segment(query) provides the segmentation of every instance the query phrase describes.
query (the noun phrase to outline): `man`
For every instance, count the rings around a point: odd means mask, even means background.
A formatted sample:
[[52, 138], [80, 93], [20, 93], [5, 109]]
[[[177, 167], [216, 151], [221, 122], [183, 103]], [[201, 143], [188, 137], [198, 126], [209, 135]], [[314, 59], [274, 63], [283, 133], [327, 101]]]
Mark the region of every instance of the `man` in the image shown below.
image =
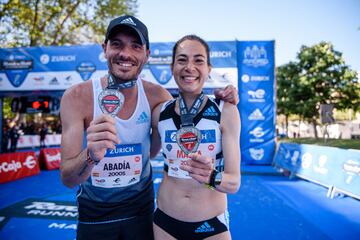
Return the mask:
[[44, 123], [39, 131], [40, 141], [40, 148], [46, 148], [45, 139], [46, 141], [46, 136], [48, 132], [48, 128], [46, 123]]
[[[81, 185], [77, 196], [78, 203], [79, 219], [77, 234], [77, 239], [153, 239], [152, 226], [152, 217], [154, 205], [154, 195], [149, 157], [156, 155], [160, 148], [160, 143], [153, 143], [150, 151], [151, 111], [159, 104], [173, 97], [161, 86], [140, 79], [139, 75], [150, 54], [147, 27], [135, 17], [126, 15], [112, 20], [108, 26], [104, 42], [102, 46], [108, 63], [109, 71], [108, 75], [92, 81], [87, 81], [72, 87], [65, 92], [61, 102], [62, 137], [61, 176], [63, 183], [70, 188]], [[226, 95], [229, 101], [237, 101], [234, 90], [229, 88], [219, 93]]]

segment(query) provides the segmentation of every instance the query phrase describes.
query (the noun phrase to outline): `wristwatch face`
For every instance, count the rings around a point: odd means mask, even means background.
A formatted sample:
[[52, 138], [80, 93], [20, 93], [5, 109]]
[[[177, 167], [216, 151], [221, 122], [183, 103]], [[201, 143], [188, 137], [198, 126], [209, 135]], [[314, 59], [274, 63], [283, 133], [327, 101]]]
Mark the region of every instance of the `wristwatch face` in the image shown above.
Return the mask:
[[217, 172], [215, 176], [215, 182], [214, 180], [215, 185], [220, 185], [222, 180], [222, 172]]

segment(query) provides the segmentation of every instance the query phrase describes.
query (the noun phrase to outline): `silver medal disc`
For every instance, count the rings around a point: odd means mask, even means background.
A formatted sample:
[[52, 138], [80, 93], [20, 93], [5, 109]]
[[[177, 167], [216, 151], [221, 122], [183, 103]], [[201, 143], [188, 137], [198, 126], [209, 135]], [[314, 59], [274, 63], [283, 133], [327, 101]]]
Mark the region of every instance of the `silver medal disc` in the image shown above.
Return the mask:
[[125, 99], [124, 95], [119, 91], [116, 89], [105, 89], [99, 94], [98, 99], [100, 107], [103, 113], [113, 115], [111, 116], [116, 116], [121, 109], [124, 103]]
[[176, 134], [176, 139], [177, 143], [181, 149], [185, 154], [193, 153], [197, 151], [198, 148], [201, 141], [201, 134], [199, 130], [196, 128], [191, 126], [189, 127], [183, 127], [178, 130]]

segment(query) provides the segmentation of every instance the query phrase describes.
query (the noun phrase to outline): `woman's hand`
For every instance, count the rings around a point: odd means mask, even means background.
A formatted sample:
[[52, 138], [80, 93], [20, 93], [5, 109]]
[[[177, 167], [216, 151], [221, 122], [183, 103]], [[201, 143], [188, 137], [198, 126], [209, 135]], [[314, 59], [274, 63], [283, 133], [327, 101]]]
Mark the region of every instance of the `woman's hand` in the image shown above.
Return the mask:
[[204, 184], [202, 183], [208, 184], [210, 180], [210, 176], [213, 169], [213, 162], [211, 158], [206, 156], [200, 155], [197, 153], [192, 153], [187, 156], [191, 159], [186, 161], [187, 164], [181, 165], [180, 168], [181, 169], [185, 171], [189, 172], [189, 174], [193, 179], [198, 181], [198, 182]]

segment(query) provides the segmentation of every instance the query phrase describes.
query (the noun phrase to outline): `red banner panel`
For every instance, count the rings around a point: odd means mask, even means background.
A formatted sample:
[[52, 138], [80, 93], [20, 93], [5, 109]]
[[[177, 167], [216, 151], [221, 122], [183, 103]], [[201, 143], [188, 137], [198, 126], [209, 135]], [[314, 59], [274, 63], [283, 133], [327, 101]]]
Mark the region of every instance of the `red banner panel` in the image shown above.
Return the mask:
[[36, 158], [35, 152], [31, 151], [32, 152], [26, 152], [10, 153], [0, 154], [0, 183], [12, 181], [21, 178], [38, 174], [40, 170], [38, 162]]
[[43, 148], [45, 149], [41, 149], [39, 158], [42, 163], [44, 163], [46, 169], [51, 170], [55, 169], [59, 169], [60, 165], [61, 156], [60, 152], [60, 148]]

